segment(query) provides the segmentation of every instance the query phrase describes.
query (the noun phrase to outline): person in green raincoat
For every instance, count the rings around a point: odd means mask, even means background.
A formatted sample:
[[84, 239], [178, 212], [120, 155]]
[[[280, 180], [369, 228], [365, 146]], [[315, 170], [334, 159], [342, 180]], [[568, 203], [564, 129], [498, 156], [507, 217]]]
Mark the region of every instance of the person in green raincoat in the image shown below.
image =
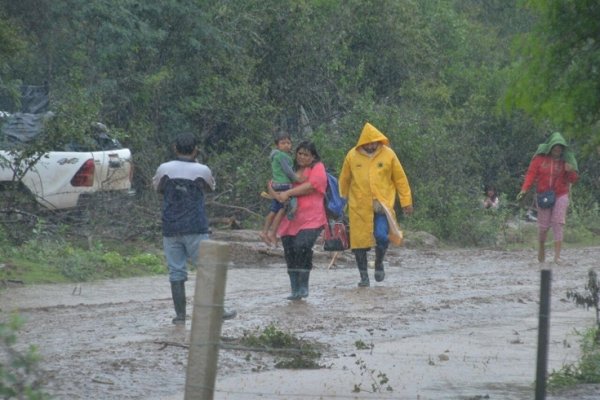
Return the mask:
[[404, 213], [408, 215], [413, 212], [411, 190], [404, 170], [387, 137], [370, 123], [365, 123], [357, 143], [346, 155], [339, 177], [339, 188], [341, 196], [348, 199], [348, 213], [350, 229], [350, 245], [355, 257], [360, 276], [359, 287], [368, 287], [370, 284], [367, 267], [367, 252], [375, 245], [375, 279], [378, 283], [384, 280], [385, 275], [383, 260], [390, 242], [399, 245], [403, 237], [397, 225], [394, 209], [397, 194]]
[[535, 185], [537, 194], [553, 191], [555, 195], [555, 201], [550, 207], [546, 207], [538, 202], [537, 206], [538, 210], [537, 217], [539, 246], [538, 251], [538, 261], [542, 264], [545, 260], [545, 245], [548, 229], [552, 228], [554, 240], [554, 263], [561, 263], [561, 249], [563, 238], [563, 228], [566, 221], [566, 215], [569, 202], [569, 196], [570, 186], [578, 180], [578, 168], [576, 159], [563, 136], [558, 132], [554, 132], [547, 141], [539, 145], [530, 163], [520, 192], [516, 200], [521, 201], [527, 192]]

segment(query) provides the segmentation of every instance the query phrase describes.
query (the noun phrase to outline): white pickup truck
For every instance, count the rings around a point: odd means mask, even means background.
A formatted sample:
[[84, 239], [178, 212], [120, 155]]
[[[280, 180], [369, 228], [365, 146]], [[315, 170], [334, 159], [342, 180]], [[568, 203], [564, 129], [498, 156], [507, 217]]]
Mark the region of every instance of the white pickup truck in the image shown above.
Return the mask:
[[[0, 132], [0, 141], [5, 147], [0, 152], [0, 193], [13, 190], [17, 187], [32, 195], [37, 203], [50, 210], [58, 210], [75, 208], [86, 198], [109, 191], [119, 191], [131, 194], [131, 188], [133, 168], [130, 150], [122, 147], [118, 141], [110, 137], [107, 132], [98, 132], [84, 146], [72, 144], [66, 145], [64, 151], [50, 151], [46, 153], [25, 172], [20, 183], [14, 180], [14, 155], [7, 149], [7, 132], [3, 128]], [[0, 201], [5, 202], [6, 196], [0, 196]], [[0, 209], [10, 205], [0, 204]], [[103, 127], [102, 123], [96, 126]]]

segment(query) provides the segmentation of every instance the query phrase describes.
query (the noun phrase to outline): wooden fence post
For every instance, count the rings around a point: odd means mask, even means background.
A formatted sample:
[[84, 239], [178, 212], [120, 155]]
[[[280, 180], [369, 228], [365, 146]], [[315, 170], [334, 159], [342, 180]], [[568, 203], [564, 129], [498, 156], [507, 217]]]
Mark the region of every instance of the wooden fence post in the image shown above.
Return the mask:
[[540, 299], [539, 320], [538, 337], [538, 343], [537, 366], [536, 379], [535, 400], [544, 400], [546, 396], [547, 361], [548, 357], [549, 331], [550, 307], [551, 283], [551, 270], [547, 269], [541, 269]]
[[214, 395], [222, 321], [227, 266], [229, 259], [229, 247], [227, 243], [208, 240], [201, 242], [196, 281], [192, 315], [192, 321], [184, 400], [212, 400]]

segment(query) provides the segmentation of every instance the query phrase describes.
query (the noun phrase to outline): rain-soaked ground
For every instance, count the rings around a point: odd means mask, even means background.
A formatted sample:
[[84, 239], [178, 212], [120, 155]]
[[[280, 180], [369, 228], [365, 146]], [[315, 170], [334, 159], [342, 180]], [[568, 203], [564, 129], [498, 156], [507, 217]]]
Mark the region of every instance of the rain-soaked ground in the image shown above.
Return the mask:
[[[371, 275], [371, 288], [357, 288], [358, 274], [349, 251], [341, 255], [333, 267], [328, 269], [331, 253], [317, 253], [310, 283], [310, 295], [305, 301], [287, 302], [289, 284], [280, 249], [270, 250], [258, 243], [234, 243], [230, 237], [233, 261], [227, 273], [226, 305], [238, 310], [237, 318], [222, 323], [223, 344], [242, 337], [245, 331], [259, 332], [270, 324], [295, 336], [324, 344], [320, 370], [276, 370], [273, 357], [267, 353], [223, 348], [219, 354], [215, 399], [533, 399], [535, 387], [540, 281], [540, 265], [534, 261], [535, 251], [454, 250], [401, 248], [389, 250], [385, 282], [375, 283]], [[46, 375], [46, 389], [58, 399], [183, 399], [191, 322], [183, 328], [171, 325], [172, 307], [168, 282], [165, 276], [102, 281], [94, 283], [13, 287], [0, 291], [0, 318], [5, 319], [10, 311], [18, 309], [25, 322], [18, 339], [18, 346], [37, 345]], [[548, 366], [549, 372], [579, 359], [578, 332], [594, 325], [595, 312], [578, 308], [565, 297], [568, 289], [584, 290], [589, 268], [599, 268], [600, 247], [564, 250], [565, 265], [545, 264], [553, 269]], [[585, 385], [560, 393], [549, 393], [547, 399], [600, 399], [600, 386]], [[189, 316], [195, 284], [194, 274], [187, 284]], [[357, 340], [367, 345], [365, 349], [357, 349]], [[389, 382], [380, 385], [383, 375]]]

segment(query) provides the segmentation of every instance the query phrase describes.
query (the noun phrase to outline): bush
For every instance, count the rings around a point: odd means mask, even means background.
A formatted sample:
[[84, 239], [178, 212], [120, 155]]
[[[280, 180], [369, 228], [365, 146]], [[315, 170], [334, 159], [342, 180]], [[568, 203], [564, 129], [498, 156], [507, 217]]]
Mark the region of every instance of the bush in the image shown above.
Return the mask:
[[571, 197], [571, 203], [569, 219], [567, 222], [567, 227], [578, 233], [578, 237], [583, 236], [580, 240], [593, 240], [593, 235], [600, 235], [600, 205], [598, 201], [591, 192], [577, 185], [574, 185]]
[[579, 292], [571, 289], [567, 293], [567, 298], [575, 302], [577, 306], [583, 307], [587, 309], [594, 308], [596, 315], [596, 327], [587, 330], [582, 336], [581, 345], [581, 358], [577, 364], [569, 364], [562, 367], [559, 371], [550, 373], [548, 380], [548, 386], [553, 389], [570, 386], [580, 383], [600, 383], [600, 281], [595, 271], [592, 268], [588, 273], [588, 281], [585, 286], [585, 292]]
[[591, 328], [582, 334], [581, 345], [582, 356], [578, 363], [565, 365], [560, 370], [551, 372], [548, 377], [548, 386], [549, 390], [554, 390], [579, 384], [586, 383], [600, 383], [600, 343], [597, 338], [600, 333], [599, 328]]
[[50, 399], [49, 395], [42, 390], [42, 383], [41, 372], [38, 367], [39, 357], [36, 352], [35, 347], [31, 346], [24, 353], [15, 349], [16, 339], [16, 334], [22, 323], [17, 316], [14, 316], [8, 323], [0, 322], [0, 397], [4, 399], [9, 399], [14, 398], [35, 400]]
[[459, 246], [496, 246], [500, 235], [504, 232], [506, 221], [510, 215], [508, 209], [504, 208], [497, 210], [486, 210], [481, 207], [479, 195], [457, 188], [451, 192], [442, 190], [444, 183], [439, 181], [438, 184], [419, 187], [419, 195], [418, 204], [412, 217], [404, 222], [407, 228], [414, 231], [426, 231], [443, 240]]

